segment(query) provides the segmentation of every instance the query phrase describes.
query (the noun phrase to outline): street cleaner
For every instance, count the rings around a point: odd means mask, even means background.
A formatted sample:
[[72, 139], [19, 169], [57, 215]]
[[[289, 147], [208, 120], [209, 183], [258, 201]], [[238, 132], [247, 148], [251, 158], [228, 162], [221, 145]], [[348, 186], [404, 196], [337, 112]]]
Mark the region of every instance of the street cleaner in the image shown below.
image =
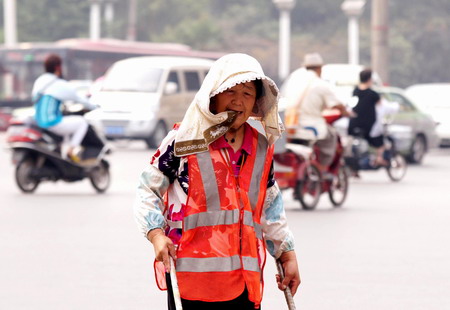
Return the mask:
[[[160, 289], [169, 288], [169, 309], [180, 309], [174, 305], [169, 276], [163, 272], [175, 271], [170, 265], [173, 258], [183, 309], [260, 309], [263, 292], [263, 278], [262, 273], [266, 258], [266, 250], [281, 263], [284, 279], [277, 276], [278, 287], [283, 290], [288, 287], [294, 295], [300, 283], [300, 279], [292, 234], [288, 227], [280, 190], [274, 178], [272, 159], [274, 142], [279, 138], [283, 130], [278, 114], [278, 89], [274, 82], [266, 76], [257, 60], [245, 54], [228, 54], [217, 60], [211, 68], [185, 115], [183, 121], [168, 134], [141, 175], [134, 207], [135, 218], [141, 231], [154, 247], [156, 260], [155, 264], [157, 283]], [[259, 133], [246, 122], [250, 117], [260, 120], [265, 130], [265, 136]]]

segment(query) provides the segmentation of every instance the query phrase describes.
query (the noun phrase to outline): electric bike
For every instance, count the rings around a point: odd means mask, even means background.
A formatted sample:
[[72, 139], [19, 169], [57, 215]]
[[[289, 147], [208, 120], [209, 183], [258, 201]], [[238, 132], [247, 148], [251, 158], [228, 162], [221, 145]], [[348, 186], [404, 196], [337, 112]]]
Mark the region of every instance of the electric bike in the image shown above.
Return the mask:
[[110, 148], [107, 146], [106, 141], [94, 127], [89, 125], [88, 131], [81, 144], [82, 150], [80, 155], [81, 161], [77, 163], [63, 156], [63, 142], [64, 138], [48, 130], [38, 127], [32, 116], [21, 120], [12, 120], [7, 132], [7, 141], [12, 152], [12, 163], [16, 166], [15, 171], [15, 181], [20, 190], [25, 193], [33, 193], [42, 181], [56, 181], [61, 180], [67, 182], [73, 182], [82, 180], [88, 178], [95, 190], [99, 193], [105, 192], [108, 188], [110, 184], [109, 162], [104, 158], [110, 153]]
[[[338, 207], [342, 206], [347, 196], [349, 184], [347, 170], [346, 170], [343, 156], [344, 150], [339, 135], [335, 156], [332, 162], [328, 167], [324, 167], [319, 164], [319, 148], [314, 144], [315, 140], [300, 140], [296, 139], [286, 143], [286, 152], [274, 154], [275, 170], [275, 177], [279, 186], [282, 190], [290, 188], [294, 189], [294, 199], [299, 200], [302, 208], [306, 210], [313, 210], [317, 205], [322, 193], [327, 193], [331, 202], [334, 207]], [[341, 117], [341, 113], [332, 113], [323, 115], [329, 125]], [[315, 130], [312, 128], [305, 128], [305, 130]]]

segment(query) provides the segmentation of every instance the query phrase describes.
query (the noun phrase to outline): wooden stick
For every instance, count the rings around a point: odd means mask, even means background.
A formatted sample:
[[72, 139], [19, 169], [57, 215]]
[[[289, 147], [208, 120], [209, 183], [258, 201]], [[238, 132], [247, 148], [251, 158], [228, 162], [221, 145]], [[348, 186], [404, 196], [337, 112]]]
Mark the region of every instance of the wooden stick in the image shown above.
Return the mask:
[[174, 300], [175, 304], [176, 310], [180, 310], [184, 309], [182, 307], [181, 298], [180, 294], [177, 280], [175, 267], [174, 262], [172, 257], [170, 257], [170, 276], [173, 293]]
[[[289, 310], [296, 310], [295, 302], [294, 301], [291, 290], [290, 290], [289, 286], [286, 286], [286, 288], [284, 291], [285, 298], [287, 303], [288, 307]], [[281, 262], [278, 258], [276, 261], [276, 262], [278, 273], [279, 273], [281, 282], [282, 282], [285, 276], [284, 273], [283, 267]]]

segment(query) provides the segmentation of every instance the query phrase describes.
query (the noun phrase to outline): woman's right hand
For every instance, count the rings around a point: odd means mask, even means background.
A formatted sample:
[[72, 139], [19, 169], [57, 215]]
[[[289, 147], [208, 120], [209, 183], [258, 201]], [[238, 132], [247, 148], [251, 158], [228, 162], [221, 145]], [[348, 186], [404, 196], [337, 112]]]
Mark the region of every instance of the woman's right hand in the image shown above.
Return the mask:
[[167, 237], [161, 229], [156, 229], [149, 232], [147, 236], [149, 240], [153, 245], [155, 253], [155, 257], [157, 261], [162, 261], [165, 267], [166, 272], [170, 272], [170, 255], [176, 261], [176, 253], [174, 245], [171, 239]]

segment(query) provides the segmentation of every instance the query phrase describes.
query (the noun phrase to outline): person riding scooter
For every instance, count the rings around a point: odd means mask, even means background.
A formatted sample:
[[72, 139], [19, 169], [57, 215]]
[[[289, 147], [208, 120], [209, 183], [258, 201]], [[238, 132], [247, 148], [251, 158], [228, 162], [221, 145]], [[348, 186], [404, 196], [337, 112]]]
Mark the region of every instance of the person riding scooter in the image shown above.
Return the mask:
[[[324, 62], [320, 54], [314, 53], [305, 55], [303, 64], [306, 69], [305, 77], [303, 83], [299, 86], [302, 92], [294, 100], [296, 104], [287, 111], [286, 120], [286, 124], [288, 127], [295, 127], [294, 131], [288, 130], [288, 138], [294, 143], [299, 140], [317, 140], [316, 145], [320, 148], [319, 162], [323, 169], [321, 170], [326, 170], [326, 167], [331, 164], [335, 156], [338, 138], [335, 129], [330, 125], [328, 125], [322, 114], [325, 109], [338, 109], [342, 116], [351, 116], [344, 105], [337, 99], [329, 84], [321, 78], [322, 67]], [[295, 114], [295, 117], [289, 114]], [[309, 131], [304, 128], [311, 129]]]
[[69, 147], [67, 153], [68, 158], [75, 162], [80, 162], [80, 155], [81, 150], [80, 145], [88, 129], [88, 124], [85, 118], [79, 115], [63, 115], [61, 107], [64, 101], [71, 101], [83, 104], [86, 109], [91, 110], [95, 108], [95, 105], [90, 104], [88, 100], [77, 95], [75, 91], [68, 82], [63, 79], [61, 58], [55, 54], [51, 54], [45, 59], [44, 63], [45, 73], [38, 77], [33, 86], [32, 94], [35, 110], [35, 119], [39, 127], [43, 128], [62, 136], [69, 141]]

